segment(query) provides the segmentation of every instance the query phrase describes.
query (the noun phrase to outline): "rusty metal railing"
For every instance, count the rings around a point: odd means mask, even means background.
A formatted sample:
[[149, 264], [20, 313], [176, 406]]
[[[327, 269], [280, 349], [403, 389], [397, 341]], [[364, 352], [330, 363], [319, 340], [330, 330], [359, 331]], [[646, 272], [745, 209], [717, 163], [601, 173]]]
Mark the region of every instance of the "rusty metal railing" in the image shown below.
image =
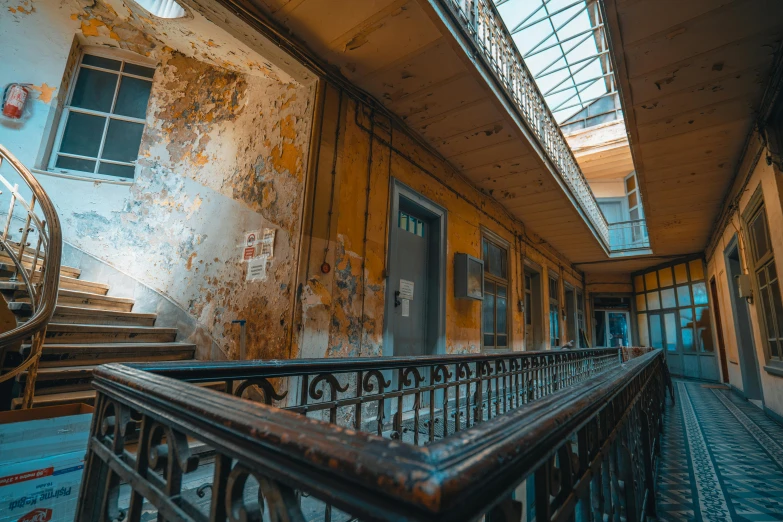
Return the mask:
[[597, 203], [594, 195], [543, 96], [539, 90], [519, 51], [492, 0], [430, 0], [445, 7], [451, 13], [463, 32], [472, 42], [480, 57], [502, 86], [575, 199], [605, 245], [607, 251], [611, 251], [609, 226]]
[[[9, 276], [7, 283], [25, 293], [30, 304], [31, 318], [8, 331], [0, 334], [0, 359], [5, 359], [6, 350], [19, 346], [22, 342], [29, 341], [31, 346], [27, 358], [12, 370], [0, 375], [0, 383], [12, 379], [24, 372], [28, 372], [23, 397], [22, 408], [30, 407], [33, 400], [38, 367], [48, 324], [55, 310], [58, 294], [62, 244], [60, 222], [54, 205], [39, 182], [27, 168], [4, 147], [0, 144], [0, 168], [6, 163], [16, 172], [29, 196], [22, 193], [18, 184], [13, 184], [0, 173], [0, 193], [6, 191], [11, 196], [7, 217], [0, 239], [0, 260]], [[15, 221], [22, 224], [20, 228], [15, 228]]]

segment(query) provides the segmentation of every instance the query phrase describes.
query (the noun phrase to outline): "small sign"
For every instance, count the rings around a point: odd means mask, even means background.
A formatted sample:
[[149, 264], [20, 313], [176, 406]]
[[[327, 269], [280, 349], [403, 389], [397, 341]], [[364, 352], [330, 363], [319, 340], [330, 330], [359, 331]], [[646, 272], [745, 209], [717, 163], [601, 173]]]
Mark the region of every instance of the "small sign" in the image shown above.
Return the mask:
[[400, 279], [399, 293], [400, 291], [399, 297], [404, 300], [413, 300], [414, 296], [414, 282], [402, 279]]
[[266, 256], [270, 259], [274, 256], [274, 244], [276, 229], [265, 228], [263, 231], [263, 236], [260, 241], [260, 246], [261, 250], [259, 255]]
[[257, 232], [253, 231], [255, 232], [250, 232], [246, 233], [245, 242], [245, 247], [249, 247], [254, 246], [257, 240], [258, 240], [258, 236]]
[[255, 256], [255, 246], [251, 246], [249, 247], [244, 248], [243, 259], [247, 261], [253, 259]]
[[409, 317], [410, 313], [410, 300], [406, 299], [402, 299], [402, 303], [401, 308], [402, 317]]
[[264, 255], [259, 257], [250, 259], [248, 263], [247, 275], [246, 280], [250, 281], [257, 280], [266, 280], [266, 269], [267, 259]]

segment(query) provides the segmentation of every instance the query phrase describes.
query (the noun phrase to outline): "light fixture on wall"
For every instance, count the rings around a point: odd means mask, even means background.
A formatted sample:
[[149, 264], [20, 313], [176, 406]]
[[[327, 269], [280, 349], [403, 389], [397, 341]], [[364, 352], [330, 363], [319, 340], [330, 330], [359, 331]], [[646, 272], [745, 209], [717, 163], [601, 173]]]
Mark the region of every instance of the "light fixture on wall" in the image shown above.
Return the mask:
[[139, 5], [153, 15], [160, 18], [171, 19], [182, 18], [187, 16], [187, 11], [178, 3], [174, 0], [135, 0]]

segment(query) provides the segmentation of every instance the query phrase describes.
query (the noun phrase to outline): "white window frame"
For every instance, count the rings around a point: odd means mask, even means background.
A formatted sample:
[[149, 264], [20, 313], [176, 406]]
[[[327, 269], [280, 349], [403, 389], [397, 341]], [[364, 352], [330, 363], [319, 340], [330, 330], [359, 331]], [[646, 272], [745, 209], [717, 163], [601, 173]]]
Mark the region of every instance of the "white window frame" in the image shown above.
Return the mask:
[[[102, 68], [90, 65], [83, 65], [82, 61], [85, 54], [101, 57], [150, 68], [157, 69], [157, 63], [128, 51], [109, 49], [91, 46], [85, 46], [80, 50], [78, 59], [71, 76], [71, 80], [59, 119], [54, 142], [49, 157], [47, 170], [51, 172], [65, 174], [73, 176], [110, 181], [119, 181], [134, 182], [138, 173], [138, 158], [132, 162], [122, 162], [111, 160], [101, 159], [110, 122], [113, 119], [143, 124], [146, 131], [146, 113], [144, 119], [131, 117], [76, 107], [72, 109], [70, 104], [75, 88], [80, 70], [83, 67], [138, 79], [154, 83], [154, 78], [150, 78], [126, 73], [121, 70], [117, 71]], [[80, 113], [99, 116], [107, 118], [102, 135], [97, 158], [59, 152], [69, 114], [72, 110]], [[56, 166], [58, 155], [95, 161], [95, 168], [92, 172], [68, 169]], [[113, 175], [97, 173], [100, 162], [134, 167], [134, 176], [127, 178]], [[118, 81], [114, 92], [111, 109], [113, 110], [116, 102], [121, 81]]]

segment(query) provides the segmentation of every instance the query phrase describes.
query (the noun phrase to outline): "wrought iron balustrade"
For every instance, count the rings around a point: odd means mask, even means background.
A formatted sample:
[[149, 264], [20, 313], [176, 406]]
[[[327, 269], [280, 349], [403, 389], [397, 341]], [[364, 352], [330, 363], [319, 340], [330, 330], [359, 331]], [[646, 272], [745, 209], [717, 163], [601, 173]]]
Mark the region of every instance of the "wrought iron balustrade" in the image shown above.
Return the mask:
[[615, 253], [650, 249], [650, 243], [645, 219], [639, 219], [627, 221], [617, 222], [609, 224], [611, 250]]
[[493, 0], [431, 0], [447, 8], [468, 39], [472, 42], [479, 56], [498, 81], [521, 115], [567, 186], [583, 212], [594, 227], [607, 249], [611, 250], [609, 226], [597, 203], [593, 193], [545, 100], [494, 4]]
[[[77, 516], [79, 521], [160, 519], [167, 520], [479, 520], [520, 520], [523, 503], [540, 520], [563, 520], [578, 511], [591, 519], [617, 515], [633, 521], [653, 512], [654, 465], [666, 380], [665, 361], [659, 349], [622, 364], [618, 349], [494, 355], [471, 355], [431, 358], [377, 359], [142, 365], [105, 365], [95, 370], [94, 385], [98, 392]], [[448, 418], [448, 412], [471, 411], [464, 422], [438, 433], [429, 423], [418, 445], [399, 438], [406, 400], [410, 400], [411, 417]], [[387, 411], [399, 418], [389, 431], [377, 417], [366, 423], [360, 419], [374, 403], [377, 412]], [[217, 382], [237, 396], [255, 389], [262, 402], [253, 402], [193, 384]], [[470, 402], [468, 408], [456, 408], [456, 397]]]

